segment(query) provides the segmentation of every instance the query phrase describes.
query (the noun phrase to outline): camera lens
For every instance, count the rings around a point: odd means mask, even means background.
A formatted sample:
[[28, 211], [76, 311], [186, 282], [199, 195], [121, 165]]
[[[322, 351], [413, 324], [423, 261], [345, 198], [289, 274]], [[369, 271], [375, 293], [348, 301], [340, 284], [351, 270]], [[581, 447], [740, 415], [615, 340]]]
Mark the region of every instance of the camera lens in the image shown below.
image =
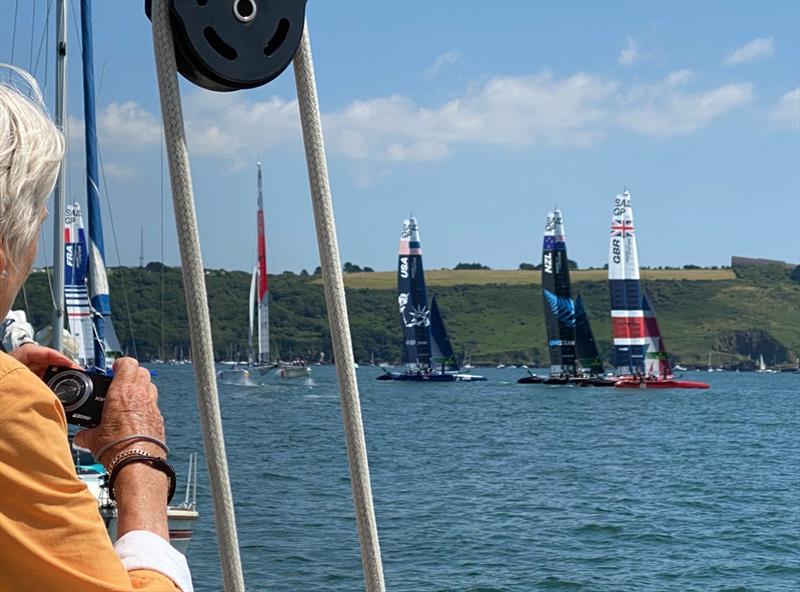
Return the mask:
[[70, 412], [82, 405], [92, 392], [92, 385], [90, 380], [82, 373], [75, 371], [65, 371], [55, 376], [48, 384], [51, 389], [56, 395], [61, 402], [66, 412]]

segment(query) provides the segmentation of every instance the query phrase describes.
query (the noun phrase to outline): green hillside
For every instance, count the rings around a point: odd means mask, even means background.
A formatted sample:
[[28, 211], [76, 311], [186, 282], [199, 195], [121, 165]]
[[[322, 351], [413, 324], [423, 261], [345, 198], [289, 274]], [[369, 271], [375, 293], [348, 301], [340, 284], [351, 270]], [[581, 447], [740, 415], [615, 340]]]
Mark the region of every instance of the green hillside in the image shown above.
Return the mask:
[[[682, 363], [705, 363], [711, 351], [714, 363], [730, 364], [763, 354], [769, 364], [793, 361], [800, 350], [800, 283], [783, 267], [720, 273], [711, 270], [681, 271], [679, 276], [645, 275], [645, 286], [656, 310], [669, 352]], [[546, 357], [541, 297], [533, 272], [496, 272], [514, 275], [514, 282], [487, 283], [487, 271], [465, 271], [461, 277], [450, 274], [442, 282], [430, 281], [429, 292], [436, 295], [457, 353], [468, 351], [473, 362], [543, 362]], [[144, 359], [175, 356], [180, 349], [190, 352], [181, 270], [152, 263], [145, 268], [112, 268], [109, 274], [116, 330], [126, 350]], [[330, 360], [330, 338], [321, 283], [318, 277], [288, 273], [270, 277], [271, 348], [282, 356], [299, 355], [316, 360], [322, 351]], [[347, 285], [370, 285], [346, 290], [356, 359], [400, 360], [400, 334], [394, 290], [379, 273], [348, 274]], [[220, 359], [247, 351], [247, 301], [250, 279], [248, 273], [209, 269], [206, 274], [215, 350]], [[582, 295], [599, 345], [606, 354], [610, 347], [609, 295], [601, 273], [577, 271], [574, 290]], [[47, 272], [32, 273], [14, 308], [26, 308], [36, 328], [49, 324], [50, 297]], [[469, 274], [477, 274], [475, 283], [469, 283]]]

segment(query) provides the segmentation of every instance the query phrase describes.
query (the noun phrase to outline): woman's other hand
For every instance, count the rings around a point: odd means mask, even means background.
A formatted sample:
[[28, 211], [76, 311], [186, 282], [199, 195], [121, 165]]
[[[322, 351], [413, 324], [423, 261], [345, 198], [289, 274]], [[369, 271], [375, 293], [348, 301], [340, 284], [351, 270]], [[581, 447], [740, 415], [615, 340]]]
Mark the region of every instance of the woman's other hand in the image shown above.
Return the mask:
[[[136, 360], [125, 357], [116, 360], [113, 367], [114, 377], [106, 395], [101, 422], [97, 427], [78, 432], [75, 437], [75, 443], [79, 446], [87, 448], [96, 456], [97, 451], [118, 440], [134, 435], [145, 435], [165, 441], [164, 422], [157, 405], [158, 394], [156, 386], [152, 384], [149, 371], [139, 366]], [[149, 452], [152, 447], [154, 455], [163, 456], [163, 451], [154, 444], [143, 442], [124, 442], [110, 448], [98, 460], [105, 464], [113, 459], [121, 450], [130, 447], [142, 448]]]
[[43, 379], [45, 373], [49, 366], [55, 365], [76, 368], [81, 368], [66, 356], [50, 348], [31, 343], [27, 343], [9, 353], [9, 355], [25, 366], [41, 379]]

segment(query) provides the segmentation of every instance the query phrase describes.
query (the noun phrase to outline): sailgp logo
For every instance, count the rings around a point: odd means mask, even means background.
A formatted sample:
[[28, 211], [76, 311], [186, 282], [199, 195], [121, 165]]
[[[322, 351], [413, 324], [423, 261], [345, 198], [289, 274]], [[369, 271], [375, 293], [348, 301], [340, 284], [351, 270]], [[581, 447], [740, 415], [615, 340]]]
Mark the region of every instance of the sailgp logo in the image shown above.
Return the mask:
[[552, 273], [552, 253], [548, 253], [550, 252], [544, 254], [543, 258], [544, 268], [545, 273]]
[[545, 228], [545, 232], [552, 232], [555, 228], [556, 223], [558, 219], [554, 216], [547, 216], [546, 221]]
[[408, 278], [408, 258], [406, 257], [401, 257], [400, 260], [400, 275], [403, 279]]

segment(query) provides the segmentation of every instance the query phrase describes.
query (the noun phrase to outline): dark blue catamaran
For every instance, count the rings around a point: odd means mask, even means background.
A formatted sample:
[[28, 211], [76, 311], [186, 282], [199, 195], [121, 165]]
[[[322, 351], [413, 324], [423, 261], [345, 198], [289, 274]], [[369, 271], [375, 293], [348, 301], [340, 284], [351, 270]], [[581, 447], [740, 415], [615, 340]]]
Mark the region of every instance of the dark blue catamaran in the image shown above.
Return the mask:
[[418, 228], [416, 218], [404, 220], [401, 235], [398, 263], [398, 305], [403, 336], [403, 363], [407, 368], [402, 372], [385, 372], [377, 378], [384, 380], [437, 382], [482, 381], [484, 377], [461, 372], [435, 299], [428, 305]]
[[572, 297], [564, 228], [561, 212], [556, 209], [547, 215], [544, 233], [541, 276], [545, 324], [550, 365], [550, 376], [545, 378], [531, 373], [517, 381], [524, 384], [579, 384], [587, 386], [610, 386], [614, 383], [602, 377], [603, 368], [581, 298], [574, 301]]

